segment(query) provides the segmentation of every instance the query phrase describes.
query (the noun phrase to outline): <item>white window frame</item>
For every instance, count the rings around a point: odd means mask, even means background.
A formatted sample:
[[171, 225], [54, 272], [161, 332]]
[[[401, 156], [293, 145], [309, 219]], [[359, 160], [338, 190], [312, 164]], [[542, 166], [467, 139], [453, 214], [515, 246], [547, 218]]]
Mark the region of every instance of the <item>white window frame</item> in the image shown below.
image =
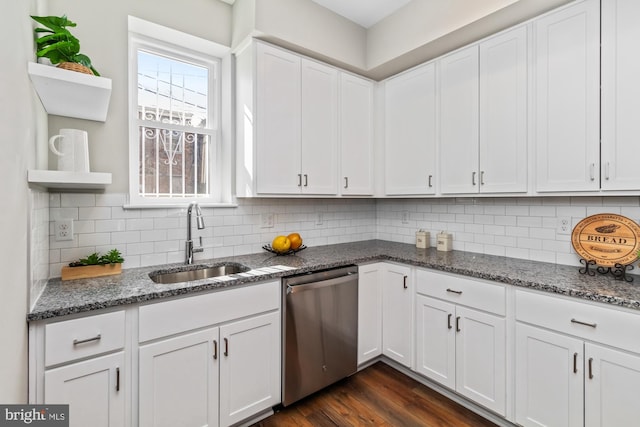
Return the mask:
[[[203, 206], [235, 206], [231, 190], [233, 181], [232, 172], [232, 113], [231, 90], [232, 85], [231, 72], [231, 49], [214, 42], [137, 18], [129, 15], [128, 20], [128, 43], [129, 133], [129, 200], [125, 208], [172, 207], [182, 207], [194, 200]], [[146, 50], [153, 54], [164, 54], [177, 59], [186, 59], [195, 64], [205, 66], [211, 69], [211, 63], [217, 63], [212, 67], [218, 69], [217, 78], [210, 73], [209, 111], [214, 111], [216, 115], [213, 119], [213, 126], [216, 130], [211, 138], [209, 174], [210, 197], [144, 197], [139, 194], [139, 129], [137, 93], [138, 65], [138, 49]]]

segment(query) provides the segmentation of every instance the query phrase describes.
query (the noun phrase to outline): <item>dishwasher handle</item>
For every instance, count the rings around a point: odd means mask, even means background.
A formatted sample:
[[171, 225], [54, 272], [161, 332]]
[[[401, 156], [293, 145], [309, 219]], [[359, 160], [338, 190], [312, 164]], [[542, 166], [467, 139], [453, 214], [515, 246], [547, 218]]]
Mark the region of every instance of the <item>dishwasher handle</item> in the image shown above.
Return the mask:
[[326, 280], [311, 282], [295, 285], [287, 285], [286, 294], [289, 295], [294, 293], [317, 289], [326, 287], [340, 285], [352, 281], [357, 280], [358, 274], [349, 274], [347, 275], [338, 277]]

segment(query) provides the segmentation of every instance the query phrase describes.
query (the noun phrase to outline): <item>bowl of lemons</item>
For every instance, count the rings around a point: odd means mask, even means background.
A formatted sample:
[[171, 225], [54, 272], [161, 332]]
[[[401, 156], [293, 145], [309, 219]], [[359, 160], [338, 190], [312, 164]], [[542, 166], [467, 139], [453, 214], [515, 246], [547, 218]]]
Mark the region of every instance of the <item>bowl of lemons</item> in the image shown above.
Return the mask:
[[286, 236], [282, 235], [276, 236], [272, 241], [270, 245], [268, 244], [263, 246], [263, 250], [264, 249], [268, 251], [277, 255], [288, 255], [293, 254], [307, 248], [303, 243], [302, 238], [299, 233], [292, 233]]

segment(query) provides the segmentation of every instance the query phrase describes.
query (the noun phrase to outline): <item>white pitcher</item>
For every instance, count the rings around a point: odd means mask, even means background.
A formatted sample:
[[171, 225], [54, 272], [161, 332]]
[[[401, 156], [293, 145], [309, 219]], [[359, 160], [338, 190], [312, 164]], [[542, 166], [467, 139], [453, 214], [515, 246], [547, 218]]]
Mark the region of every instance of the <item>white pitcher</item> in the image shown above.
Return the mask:
[[[49, 138], [49, 146], [52, 152], [58, 156], [57, 163], [57, 170], [61, 171], [86, 172], [90, 171], [89, 163], [88, 142], [88, 135], [86, 131], [75, 129], [60, 129], [60, 133]], [[57, 149], [55, 145], [56, 140], [59, 140]]]

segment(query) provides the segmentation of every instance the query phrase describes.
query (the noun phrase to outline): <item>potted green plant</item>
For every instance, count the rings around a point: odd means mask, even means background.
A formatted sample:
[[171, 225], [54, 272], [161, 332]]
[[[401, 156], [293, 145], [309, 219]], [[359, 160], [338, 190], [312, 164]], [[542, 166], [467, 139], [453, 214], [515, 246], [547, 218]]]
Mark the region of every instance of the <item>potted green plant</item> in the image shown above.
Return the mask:
[[60, 17], [54, 16], [32, 16], [30, 17], [46, 28], [35, 28], [36, 35], [41, 35], [36, 39], [37, 49], [36, 54], [38, 58], [47, 58], [53, 64], [59, 64], [57, 67], [99, 76], [98, 72], [92, 65], [89, 57], [80, 53], [80, 41], [66, 28], [77, 26], [64, 15]]
[[103, 255], [97, 252], [91, 254], [62, 268], [61, 275], [62, 281], [67, 280], [97, 277], [119, 274], [121, 273], [121, 264], [124, 260], [121, 255], [120, 251], [116, 249], [115, 248]]

